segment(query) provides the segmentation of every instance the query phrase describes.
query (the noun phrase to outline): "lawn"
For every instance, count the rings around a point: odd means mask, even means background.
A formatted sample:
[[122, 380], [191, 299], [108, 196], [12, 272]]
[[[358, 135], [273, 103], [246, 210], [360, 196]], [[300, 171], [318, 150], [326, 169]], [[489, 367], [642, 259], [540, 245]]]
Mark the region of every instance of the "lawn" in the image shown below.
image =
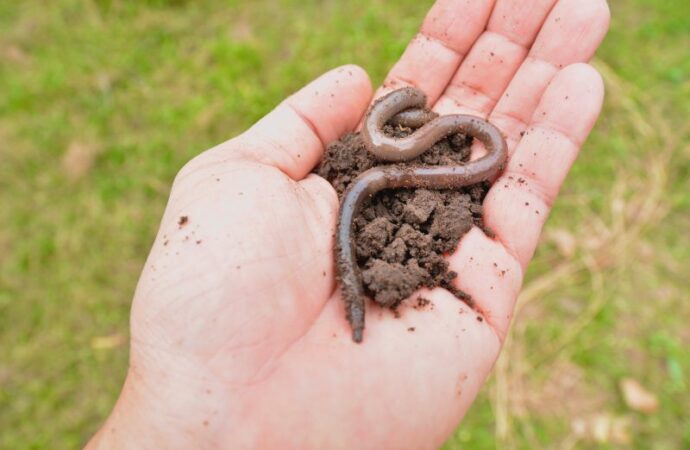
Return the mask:
[[[302, 84], [331, 67], [350, 62], [364, 66], [377, 83], [401, 53], [431, 2], [410, 0], [254, 0], [250, 1], [118, 0], [0, 0], [0, 350], [0, 449], [81, 447], [109, 412], [125, 375], [129, 308], [136, 280], [153, 239], [176, 170], [197, 153], [242, 131]], [[607, 96], [604, 112], [565, 186], [528, 275], [513, 330], [488, 386], [445, 448], [449, 449], [690, 448], [690, 326], [690, 57], [690, 3], [685, 0], [612, 0], [612, 28], [594, 63], [606, 78]], [[658, 408], [641, 413], [621, 396], [621, 380], [635, 379], [658, 400]]]

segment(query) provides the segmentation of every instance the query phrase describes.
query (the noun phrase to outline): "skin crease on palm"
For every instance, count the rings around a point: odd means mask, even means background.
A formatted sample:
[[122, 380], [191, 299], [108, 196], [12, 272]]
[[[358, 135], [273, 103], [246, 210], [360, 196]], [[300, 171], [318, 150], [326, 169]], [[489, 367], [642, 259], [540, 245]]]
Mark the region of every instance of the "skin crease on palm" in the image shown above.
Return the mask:
[[399, 319], [369, 302], [364, 342], [354, 345], [335, 280], [332, 248], [339, 201], [328, 182], [310, 173], [320, 159], [326, 145], [357, 126], [372, 100], [373, 89], [363, 68], [346, 66], [330, 71], [287, 99], [243, 134], [199, 155], [179, 171], [157, 236], [136, 289], [132, 308], [130, 368], [119, 401], [87, 448], [273, 448], [412, 449], [437, 448], [453, 433], [489, 374], [508, 329], [523, 276], [553, 202], [570, 167], [600, 113], [604, 84], [589, 62], [608, 29], [609, 11], [605, 0], [438, 0], [375, 96], [409, 84], [426, 91], [432, 108], [442, 114], [461, 113], [485, 117], [504, 132], [511, 156], [506, 170], [485, 199], [485, 222], [497, 235], [492, 240], [475, 228], [466, 235], [450, 258], [451, 269], [459, 273], [457, 285], [475, 299], [479, 312], [473, 311], [443, 289], [422, 292], [435, 306], [421, 312], [405, 306]]

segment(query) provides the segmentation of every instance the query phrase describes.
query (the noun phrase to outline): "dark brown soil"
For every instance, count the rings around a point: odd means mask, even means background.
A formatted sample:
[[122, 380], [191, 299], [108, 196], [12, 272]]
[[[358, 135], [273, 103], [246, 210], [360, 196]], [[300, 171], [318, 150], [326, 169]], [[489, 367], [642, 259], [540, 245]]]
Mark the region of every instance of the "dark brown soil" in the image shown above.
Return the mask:
[[[355, 221], [356, 249], [365, 290], [380, 305], [393, 309], [420, 287], [444, 287], [466, 302], [471, 303], [469, 296], [452, 286], [451, 282], [458, 275], [449, 270], [444, 255], [454, 250], [462, 236], [474, 225], [484, 229], [482, 203], [489, 186], [486, 182], [457, 190], [398, 189], [382, 191], [365, 204]], [[376, 159], [365, 149], [358, 133], [349, 133], [329, 146], [321, 163], [315, 171], [331, 183], [340, 197], [350, 183], [362, 172], [374, 166], [390, 164]], [[459, 165], [469, 160], [472, 138], [459, 134], [440, 141], [427, 151], [404, 165]], [[400, 137], [410, 134], [413, 129], [386, 125], [384, 132]]]

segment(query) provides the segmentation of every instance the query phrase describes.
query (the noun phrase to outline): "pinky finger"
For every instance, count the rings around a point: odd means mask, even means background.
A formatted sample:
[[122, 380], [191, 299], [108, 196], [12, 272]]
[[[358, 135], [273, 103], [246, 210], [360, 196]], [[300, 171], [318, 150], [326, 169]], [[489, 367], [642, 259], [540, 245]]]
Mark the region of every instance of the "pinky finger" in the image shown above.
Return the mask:
[[604, 92], [602, 78], [591, 65], [581, 63], [570, 65], [557, 74], [545, 92], [526, 132], [517, 147], [504, 173], [491, 189], [485, 201], [486, 224], [492, 229], [510, 253], [514, 255], [524, 269], [534, 253], [543, 225], [564, 180], [600, 113]]

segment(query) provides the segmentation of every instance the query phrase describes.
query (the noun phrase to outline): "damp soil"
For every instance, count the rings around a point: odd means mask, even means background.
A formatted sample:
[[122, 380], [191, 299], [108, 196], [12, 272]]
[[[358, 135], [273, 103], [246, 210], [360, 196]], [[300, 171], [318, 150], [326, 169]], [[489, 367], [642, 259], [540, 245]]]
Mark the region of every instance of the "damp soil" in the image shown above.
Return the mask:
[[[484, 226], [482, 203], [490, 185], [486, 182], [462, 188], [449, 190], [405, 189], [384, 190], [375, 195], [363, 206], [354, 223], [357, 258], [365, 291], [378, 304], [395, 310], [401, 302], [422, 287], [444, 287], [468, 304], [472, 304], [471, 298], [452, 284], [457, 274], [449, 269], [445, 256], [455, 249], [459, 241], [474, 225], [490, 233]], [[362, 172], [373, 167], [391, 163], [378, 160], [367, 151], [358, 133], [349, 133], [330, 145], [315, 172], [331, 183], [341, 199], [346, 188]], [[456, 134], [438, 142], [418, 157], [400, 164], [404, 166], [427, 165], [461, 165], [469, 161], [472, 138], [463, 134]], [[414, 129], [386, 124], [383, 132], [396, 137], [403, 137], [412, 133]]]

